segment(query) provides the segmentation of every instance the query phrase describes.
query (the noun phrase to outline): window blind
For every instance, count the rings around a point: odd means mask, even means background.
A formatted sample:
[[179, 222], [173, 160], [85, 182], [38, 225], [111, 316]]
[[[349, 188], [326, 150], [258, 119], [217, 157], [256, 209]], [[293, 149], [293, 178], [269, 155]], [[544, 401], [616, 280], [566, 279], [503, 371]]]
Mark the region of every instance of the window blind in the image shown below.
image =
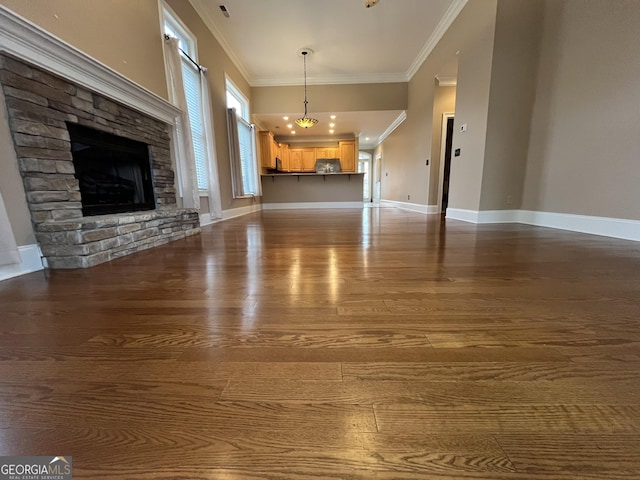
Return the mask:
[[198, 187], [201, 191], [208, 189], [204, 128], [204, 124], [202, 116], [200, 86], [200, 75], [196, 68], [187, 60], [183, 60], [182, 69], [184, 86], [187, 103], [189, 119], [191, 126], [192, 140], [196, 166], [196, 172]]
[[242, 181], [245, 195], [258, 195], [254, 163], [255, 163], [254, 156], [253, 140], [254, 136], [253, 131], [253, 126], [241, 118], [237, 117], [239, 148]]

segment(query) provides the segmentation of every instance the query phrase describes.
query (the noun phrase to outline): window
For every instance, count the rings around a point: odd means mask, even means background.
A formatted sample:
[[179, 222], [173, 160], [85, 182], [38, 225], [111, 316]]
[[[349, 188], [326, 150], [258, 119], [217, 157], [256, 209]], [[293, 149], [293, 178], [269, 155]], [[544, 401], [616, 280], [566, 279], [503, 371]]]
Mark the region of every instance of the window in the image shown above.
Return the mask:
[[235, 109], [238, 116], [248, 122], [249, 122], [249, 102], [240, 91], [233, 83], [232, 81], [227, 78], [226, 81], [226, 89], [227, 107]]
[[200, 87], [200, 72], [196, 66], [186, 55], [197, 61], [197, 52], [195, 39], [172, 13], [167, 8], [163, 9], [165, 34], [178, 39], [181, 49], [187, 54], [182, 56], [182, 73], [188, 113], [191, 130], [191, 135], [195, 159], [198, 189], [207, 191], [208, 185], [206, 142], [203, 114], [203, 108]]
[[[249, 102], [235, 85], [227, 78], [226, 87], [227, 108], [235, 110], [235, 116], [229, 116], [229, 129], [236, 130], [238, 143], [237, 148], [230, 146], [234, 191], [235, 198], [260, 195], [255, 144], [255, 129], [249, 122]], [[232, 133], [229, 138], [236, 138]]]

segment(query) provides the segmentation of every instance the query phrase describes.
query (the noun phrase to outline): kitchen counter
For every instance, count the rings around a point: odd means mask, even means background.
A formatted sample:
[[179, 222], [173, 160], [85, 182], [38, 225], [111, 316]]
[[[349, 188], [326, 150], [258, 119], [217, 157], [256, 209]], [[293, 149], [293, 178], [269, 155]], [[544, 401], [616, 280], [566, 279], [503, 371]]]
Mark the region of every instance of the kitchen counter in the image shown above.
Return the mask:
[[346, 175], [364, 175], [364, 173], [354, 172], [339, 172], [327, 173], [305, 172], [284, 172], [280, 173], [270, 173], [260, 175], [263, 177], [272, 177], [295, 176], [325, 176]]
[[364, 173], [350, 172], [326, 173], [304, 172], [285, 172], [281, 173], [271, 173], [261, 175], [263, 209], [318, 208], [361, 208], [363, 204], [363, 181]]

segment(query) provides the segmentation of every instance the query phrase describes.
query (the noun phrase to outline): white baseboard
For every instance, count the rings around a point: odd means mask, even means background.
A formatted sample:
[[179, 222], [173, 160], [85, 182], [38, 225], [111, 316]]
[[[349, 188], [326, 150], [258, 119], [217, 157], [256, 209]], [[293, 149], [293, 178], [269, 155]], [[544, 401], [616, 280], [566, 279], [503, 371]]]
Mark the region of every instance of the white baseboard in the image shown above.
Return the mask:
[[18, 249], [22, 261], [20, 263], [0, 266], [0, 281], [26, 274], [44, 269], [43, 265], [41, 252], [37, 244], [31, 244], [33, 245], [20, 246]]
[[522, 210], [520, 212], [520, 222], [527, 224], [591, 234], [636, 241], [640, 241], [640, 221], [634, 220], [605, 217], [579, 215], [548, 212], [541, 212]]
[[199, 215], [200, 227], [205, 226], [222, 221], [238, 217], [258, 211], [260, 211], [262, 208], [261, 204], [251, 205], [251, 206], [235, 208], [236, 209], [222, 210], [223, 217], [220, 219], [213, 219], [210, 213], [204, 213]]
[[478, 216], [479, 212], [470, 210], [450, 208], [450, 207], [446, 209], [446, 218], [456, 220], [473, 223], [478, 223]]
[[364, 202], [298, 202], [296, 203], [270, 203], [262, 204], [263, 211], [264, 210], [293, 209], [326, 209], [353, 208], [360, 209], [364, 207]]
[[211, 217], [210, 213], [201, 213], [203, 214], [199, 214], [199, 219], [200, 225], [201, 227], [209, 225], [215, 222], [215, 220]]
[[591, 234], [635, 241], [640, 241], [640, 221], [634, 220], [560, 213], [523, 210], [476, 211], [448, 208], [446, 215], [447, 219], [452, 219], [481, 224], [490, 223], [519, 223]]
[[226, 220], [242, 216], [262, 210], [262, 204], [257, 203], [252, 205], [225, 210], [222, 211], [223, 218], [220, 220], [213, 220], [216, 221]]
[[389, 200], [381, 200], [380, 204], [384, 204], [384, 206], [388, 206], [416, 212], [426, 214], [438, 214], [439, 210], [438, 205], [427, 205], [405, 202]]

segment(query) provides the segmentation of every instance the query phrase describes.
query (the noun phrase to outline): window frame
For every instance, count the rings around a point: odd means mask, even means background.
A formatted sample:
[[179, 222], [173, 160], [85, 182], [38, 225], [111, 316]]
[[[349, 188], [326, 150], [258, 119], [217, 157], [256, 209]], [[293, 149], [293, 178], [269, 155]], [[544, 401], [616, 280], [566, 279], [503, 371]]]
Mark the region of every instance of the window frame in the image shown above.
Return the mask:
[[[260, 174], [258, 165], [255, 132], [255, 126], [250, 123], [250, 103], [248, 99], [231, 79], [225, 74], [225, 97], [227, 108], [236, 108], [228, 103], [229, 95], [241, 105], [242, 111], [236, 113], [236, 118], [238, 133], [240, 130], [240, 124], [243, 124], [245, 128], [249, 128], [250, 133], [252, 165], [242, 165], [241, 170], [251, 171], [250, 176], [254, 184], [247, 188], [244, 182], [244, 175], [239, 173], [244, 193], [250, 190], [253, 192], [239, 195], [234, 191], [234, 198], [252, 198], [261, 195], [260, 186]], [[234, 175], [238, 174], [233, 167], [232, 174]]]
[[228, 103], [228, 99], [227, 96], [230, 95], [234, 97], [242, 107], [242, 111], [239, 117], [243, 119], [245, 122], [250, 123], [250, 105], [249, 101], [242, 92], [229, 77], [230, 76], [225, 75], [225, 90], [226, 94], [225, 101], [226, 99], [227, 108], [231, 108]]
[[[161, 25], [163, 34], [167, 34], [167, 29], [170, 30], [170, 35], [176, 37], [180, 42], [180, 46], [196, 63], [198, 62], [197, 53], [197, 38], [181, 20], [177, 14], [163, 1], [161, 2], [160, 15]], [[201, 150], [205, 153], [205, 157], [199, 163], [196, 156], [196, 172], [199, 195], [206, 198], [209, 194], [208, 161], [206, 154], [208, 150], [205, 132], [200, 137], [196, 139]], [[197, 67], [185, 56], [181, 54], [181, 58], [183, 66], [198, 72]], [[197, 99], [201, 110], [200, 117], [204, 115], [206, 111], [203, 105], [201, 97], [199, 93]], [[194, 139], [194, 129], [192, 126], [190, 134], [194, 151], [197, 150]], [[203, 119], [198, 129], [203, 132], [206, 126]], [[205, 174], [197, 175], [198, 170]], [[187, 112], [191, 123], [191, 115]], [[197, 164], [204, 162], [201, 166]]]

